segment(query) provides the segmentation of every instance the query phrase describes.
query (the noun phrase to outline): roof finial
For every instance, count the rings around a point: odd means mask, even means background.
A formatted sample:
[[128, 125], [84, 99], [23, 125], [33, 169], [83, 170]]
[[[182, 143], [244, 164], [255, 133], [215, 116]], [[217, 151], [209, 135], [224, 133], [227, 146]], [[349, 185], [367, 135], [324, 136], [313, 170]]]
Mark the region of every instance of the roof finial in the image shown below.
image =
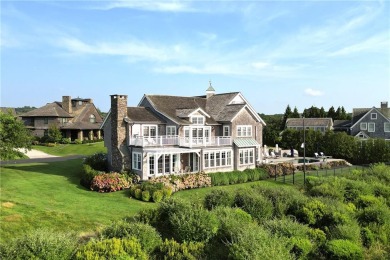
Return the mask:
[[212, 86], [211, 80], [209, 80], [209, 86], [207, 90], [206, 91], [216, 92], [215, 91], [215, 90]]

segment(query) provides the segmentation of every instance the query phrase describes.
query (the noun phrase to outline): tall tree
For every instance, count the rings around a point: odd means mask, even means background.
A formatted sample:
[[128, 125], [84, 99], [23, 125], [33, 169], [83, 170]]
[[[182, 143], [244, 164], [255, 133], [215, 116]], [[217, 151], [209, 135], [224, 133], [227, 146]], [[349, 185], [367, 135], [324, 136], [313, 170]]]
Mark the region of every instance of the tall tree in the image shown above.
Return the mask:
[[319, 117], [321, 118], [325, 118], [326, 117], [326, 113], [323, 107], [321, 107], [319, 111]]
[[61, 141], [62, 137], [61, 131], [59, 129], [56, 124], [52, 124], [49, 126], [48, 133], [48, 141], [50, 142], [57, 143]]
[[327, 117], [330, 118], [332, 118], [334, 121], [336, 118], [336, 114], [335, 110], [333, 106], [331, 106], [328, 111], [327, 113]]
[[280, 131], [281, 130], [285, 129], [287, 119], [292, 117], [292, 113], [291, 109], [289, 105], [287, 105], [283, 118], [283, 122], [281, 126], [281, 127]]
[[0, 160], [6, 160], [13, 159], [19, 157], [23, 154], [17, 149], [25, 149], [30, 150], [33, 138], [29, 130], [25, 128], [24, 124], [20, 121], [15, 118], [11, 113], [0, 113]]
[[339, 106], [336, 111], [335, 119], [333, 120], [342, 120], [341, 110], [340, 106]]
[[294, 107], [294, 109], [292, 113], [292, 116], [290, 117], [295, 118], [299, 118], [300, 116], [300, 115], [296, 107]]

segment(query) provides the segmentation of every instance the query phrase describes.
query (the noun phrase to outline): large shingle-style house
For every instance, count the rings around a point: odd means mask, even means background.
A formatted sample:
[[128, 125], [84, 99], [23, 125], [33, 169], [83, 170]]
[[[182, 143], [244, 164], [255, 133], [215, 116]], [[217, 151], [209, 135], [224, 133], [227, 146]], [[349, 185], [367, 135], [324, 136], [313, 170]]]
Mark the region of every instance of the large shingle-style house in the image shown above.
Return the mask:
[[34, 135], [41, 137], [47, 134], [49, 128], [53, 123], [60, 129], [64, 137], [69, 138], [74, 139], [84, 140], [101, 139], [101, 131], [100, 127], [103, 120], [92, 101], [92, 99], [72, 98], [69, 96], [62, 96], [62, 102], [53, 102], [41, 107], [28, 112], [20, 116], [27, 128], [31, 129]]
[[108, 152], [108, 158], [110, 169], [114, 171], [129, 169], [138, 173], [143, 180], [161, 175], [188, 172], [207, 172], [241, 170], [248, 168], [254, 168], [261, 159], [262, 131], [265, 124], [253, 108], [240, 92], [217, 94], [210, 84], [205, 96], [186, 97], [180, 96], [154, 95], [144, 95], [137, 107], [127, 107], [127, 95], [111, 95], [111, 108], [102, 126], [105, 133], [104, 139]]
[[373, 107], [371, 108], [353, 108], [352, 119], [350, 123], [349, 134], [353, 136], [365, 139], [368, 138], [375, 138], [390, 139], [390, 109], [388, 106], [388, 102], [381, 102], [380, 108]]
[[320, 131], [320, 132], [324, 133], [329, 130], [333, 130], [333, 122], [332, 118], [288, 118], [286, 121], [286, 128], [288, 128], [298, 130], [302, 130], [304, 126], [306, 130], [307, 129], [312, 129], [316, 131]]

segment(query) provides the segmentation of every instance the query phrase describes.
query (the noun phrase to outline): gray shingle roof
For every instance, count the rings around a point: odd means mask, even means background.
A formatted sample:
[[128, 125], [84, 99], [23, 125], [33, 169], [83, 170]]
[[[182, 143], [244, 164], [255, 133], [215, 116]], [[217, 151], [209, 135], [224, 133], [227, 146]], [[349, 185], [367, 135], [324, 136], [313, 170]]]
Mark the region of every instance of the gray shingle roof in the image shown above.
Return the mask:
[[150, 111], [146, 108], [142, 107], [128, 107], [127, 110], [127, 116], [129, 121], [134, 123], [139, 122], [160, 123], [165, 123], [165, 122], [156, 116]]
[[75, 122], [73, 123], [69, 123], [64, 126], [61, 127], [61, 129], [68, 129], [85, 130], [96, 130], [100, 129], [101, 123], [102, 122], [97, 123], [83, 122]]
[[42, 107], [33, 110], [21, 115], [21, 117], [58, 117], [69, 118], [74, 117], [68, 113], [64, 110], [60, 104], [60, 102], [52, 102], [54, 103], [49, 103]]
[[[307, 127], [314, 126], [321, 126], [328, 127], [332, 126], [332, 118], [288, 118], [286, 122], [286, 127], [301, 127], [303, 126], [303, 122]], [[303, 121], [304, 119], [304, 123]]]

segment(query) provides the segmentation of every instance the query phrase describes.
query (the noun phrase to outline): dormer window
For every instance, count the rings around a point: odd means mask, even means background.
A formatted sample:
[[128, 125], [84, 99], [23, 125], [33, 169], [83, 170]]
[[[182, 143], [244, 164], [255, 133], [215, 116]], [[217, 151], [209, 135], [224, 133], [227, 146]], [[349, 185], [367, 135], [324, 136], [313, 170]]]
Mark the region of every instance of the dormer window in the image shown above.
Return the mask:
[[90, 124], [91, 123], [96, 123], [96, 119], [95, 115], [91, 114], [89, 117]]
[[191, 122], [195, 125], [204, 125], [204, 117], [202, 116], [192, 116], [191, 118]]
[[373, 120], [377, 119], [377, 113], [371, 113], [371, 120]]
[[84, 103], [81, 101], [82, 100], [78, 101], [78, 105], [80, 106]]

